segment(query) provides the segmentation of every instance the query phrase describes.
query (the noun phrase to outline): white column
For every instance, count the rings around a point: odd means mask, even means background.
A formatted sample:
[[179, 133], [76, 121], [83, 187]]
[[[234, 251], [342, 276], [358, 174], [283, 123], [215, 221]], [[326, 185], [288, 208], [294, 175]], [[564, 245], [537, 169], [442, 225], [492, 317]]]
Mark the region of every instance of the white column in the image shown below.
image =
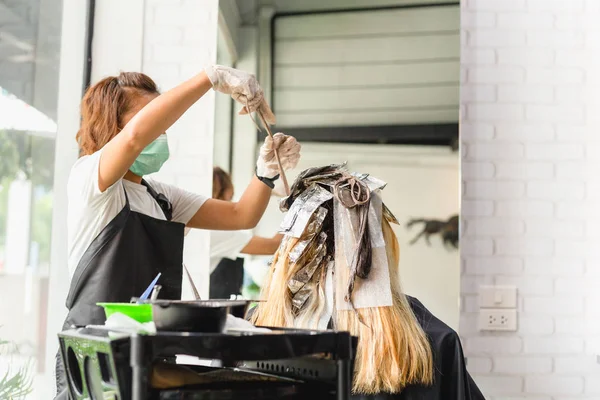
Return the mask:
[[91, 78], [92, 84], [109, 75], [116, 75], [121, 71], [140, 71], [142, 67], [144, 23], [144, 14], [145, 0], [102, 0], [95, 2], [94, 25], [92, 52], [92, 71]]
[[[217, 35], [219, 12], [218, 0], [169, 2], [149, 0], [145, 4], [142, 71], [152, 77], [158, 84], [162, 90], [166, 90], [202, 71], [206, 64], [216, 63]], [[215, 92], [211, 90], [187, 111], [181, 119], [168, 130], [171, 158], [157, 175], [157, 179], [190, 191], [203, 194], [210, 197], [212, 185], [213, 143], [215, 103]], [[184, 261], [192, 274], [203, 298], [208, 298], [209, 270], [209, 253], [210, 239], [207, 231], [193, 230], [187, 235], [184, 253]], [[184, 298], [191, 298], [191, 292], [185, 279], [183, 280]]]
[[[237, 113], [240, 108], [238, 104], [234, 104], [233, 121], [233, 149], [232, 178], [237, 199], [241, 195], [250, 182], [254, 174], [257, 150], [256, 129], [251, 119], [247, 116], [238, 116]], [[239, 56], [236, 68], [255, 74], [257, 73], [257, 54], [258, 48], [257, 44], [258, 34], [257, 27], [241, 27], [239, 31], [239, 39], [240, 43]]]
[[49, 287], [47, 336], [46, 369], [47, 378], [42, 394], [54, 393], [54, 357], [58, 348], [56, 333], [60, 331], [66, 314], [65, 301], [70, 281], [67, 266], [67, 200], [66, 189], [69, 172], [78, 155], [78, 150], [74, 135], [79, 128], [80, 119], [79, 108], [84, 80], [85, 51], [87, 26], [86, 21], [88, 2], [79, 0], [64, 0], [63, 4], [58, 103], [58, 126], [55, 155], [53, 216], [51, 250], [51, 263]]
[[[229, 172], [230, 165], [232, 138], [232, 113], [234, 102], [230, 96], [216, 95], [215, 114], [215, 122], [213, 154], [213, 164], [220, 167]], [[219, 34], [217, 40], [217, 64], [232, 67], [235, 63], [235, 58], [237, 53], [232, 53], [231, 47], [226, 43], [231, 42], [229, 32], [224, 26], [223, 18], [219, 18]]]

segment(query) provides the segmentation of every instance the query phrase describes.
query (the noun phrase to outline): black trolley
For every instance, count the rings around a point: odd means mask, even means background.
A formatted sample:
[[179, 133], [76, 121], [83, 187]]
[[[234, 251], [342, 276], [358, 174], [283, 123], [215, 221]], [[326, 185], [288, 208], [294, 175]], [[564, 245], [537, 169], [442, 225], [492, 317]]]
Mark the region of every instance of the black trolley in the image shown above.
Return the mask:
[[[101, 326], [90, 326], [59, 332], [60, 351], [64, 362], [70, 392], [73, 399], [158, 400], [201, 400], [251, 398], [264, 399], [326, 399], [347, 400], [350, 396], [353, 357], [357, 342], [348, 332], [270, 328], [272, 332], [236, 331], [224, 333], [160, 332], [150, 335], [111, 330]], [[225, 371], [235, 374], [269, 377], [282, 380], [274, 383], [256, 382], [221, 382], [221, 386], [202, 385], [198, 387], [159, 390], [150, 387], [150, 374], [153, 363], [158, 360], [174, 360], [175, 355], [185, 355], [220, 361], [221, 367], [194, 367], [198, 372]]]

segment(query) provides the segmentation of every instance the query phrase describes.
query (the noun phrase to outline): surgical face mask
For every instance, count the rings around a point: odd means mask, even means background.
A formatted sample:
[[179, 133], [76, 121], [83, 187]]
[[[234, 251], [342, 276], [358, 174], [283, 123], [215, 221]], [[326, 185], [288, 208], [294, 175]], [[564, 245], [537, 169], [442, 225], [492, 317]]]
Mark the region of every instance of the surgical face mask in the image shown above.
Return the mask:
[[169, 151], [168, 143], [166, 134], [161, 134], [158, 138], [148, 145], [139, 155], [130, 168], [130, 171], [139, 176], [142, 176], [158, 172], [162, 166], [168, 159], [170, 154]]

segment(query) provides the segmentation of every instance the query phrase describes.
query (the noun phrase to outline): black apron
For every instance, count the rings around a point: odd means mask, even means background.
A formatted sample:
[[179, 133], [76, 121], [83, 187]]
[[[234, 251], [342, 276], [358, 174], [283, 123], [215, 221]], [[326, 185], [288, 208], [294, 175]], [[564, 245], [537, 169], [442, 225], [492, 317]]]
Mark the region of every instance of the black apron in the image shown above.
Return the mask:
[[210, 275], [209, 298], [212, 299], [229, 299], [231, 295], [241, 295], [243, 285], [244, 273], [244, 258], [238, 258], [234, 260], [227, 258], [223, 258], [219, 263], [215, 269]]
[[[104, 324], [105, 316], [103, 309], [95, 304], [99, 302], [129, 302], [132, 297], [140, 296], [158, 273], [162, 273], [159, 282], [161, 286], [160, 299], [181, 299], [181, 291], [184, 233], [185, 224], [171, 222], [172, 212], [171, 204], [163, 194], [156, 193], [143, 179], [143, 184], [162, 209], [167, 220], [161, 220], [131, 210], [126, 191], [125, 192], [126, 204], [116, 217], [108, 224], [94, 240], [85, 252], [75, 270], [67, 298], [66, 305], [69, 311], [62, 330], [76, 326]], [[70, 399], [59, 348], [56, 363], [57, 399]]]

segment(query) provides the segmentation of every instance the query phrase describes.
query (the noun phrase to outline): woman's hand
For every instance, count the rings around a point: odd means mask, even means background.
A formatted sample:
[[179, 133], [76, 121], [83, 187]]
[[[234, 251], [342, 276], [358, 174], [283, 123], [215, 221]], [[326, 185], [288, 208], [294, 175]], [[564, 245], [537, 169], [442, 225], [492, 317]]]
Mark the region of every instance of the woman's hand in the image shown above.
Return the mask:
[[282, 167], [285, 171], [296, 167], [300, 158], [300, 154], [301, 146], [294, 137], [286, 135], [282, 133], [276, 133], [273, 138], [267, 136], [264, 143], [260, 149], [256, 172], [258, 177], [273, 178], [280, 173], [278, 164], [275, 155], [274, 149], [278, 149], [279, 156]]
[[244, 71], [218, 65], [211, 65], [204, 69], [206, 73], [213, 85], [213, 89], [222, 93], [231, 94], [232, 98], [244, 106], [240, 112], [240, 114], [257, 111], [261, 112], [267, 122], [272, 125], [275, 124], [275, 118], [269, 106], [264, 99], [264, 94], [255, 76]]

